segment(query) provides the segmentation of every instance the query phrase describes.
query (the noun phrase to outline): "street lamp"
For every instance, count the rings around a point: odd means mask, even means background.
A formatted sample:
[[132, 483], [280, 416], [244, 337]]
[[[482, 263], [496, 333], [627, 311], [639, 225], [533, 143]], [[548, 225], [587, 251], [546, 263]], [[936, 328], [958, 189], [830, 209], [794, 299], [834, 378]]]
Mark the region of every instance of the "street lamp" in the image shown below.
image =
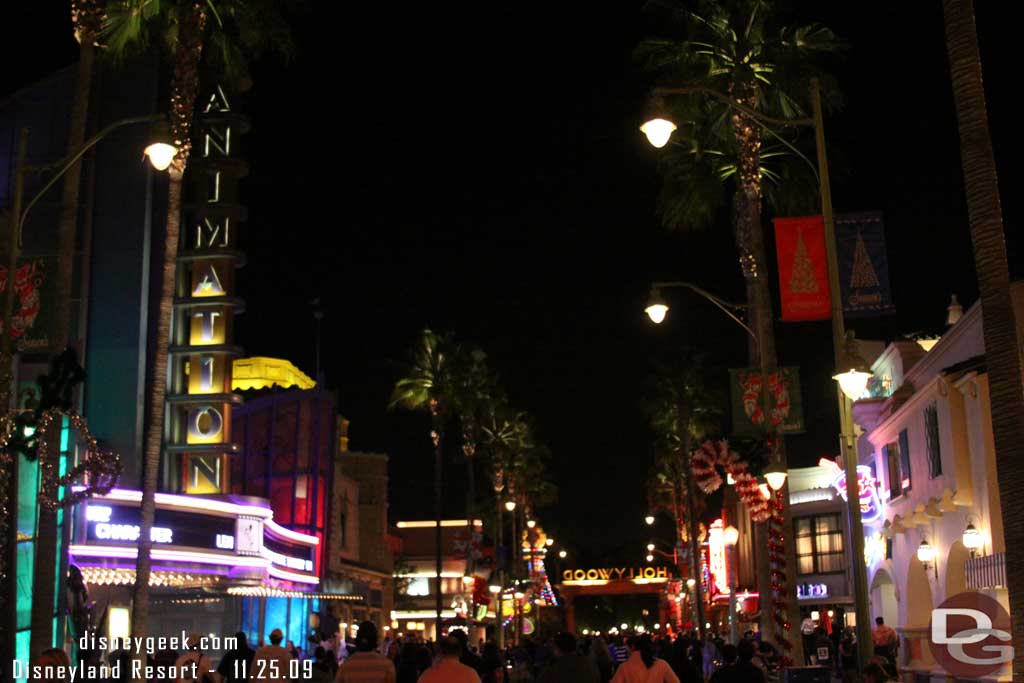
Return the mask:
[[730, 525], [723, 530], [723, 541], [726, 546], [734, 546], [738, 543], [739, 533], [738, 529], [734, 526]]
[[652, 515], [647, 515], [644, 519], [645, 523], [649, 526], [653, 525], [655, 521], [655, 517]]
[[144, 154], [149, 160], [152, 166], [159, 171], [164, 171], [169, 167], [174, 157], [177, 153], [177, 147], [171, 144], [171, 138], [168, 127], [163, 121], [154, 128], [154, 141], [145, 148]]
[[[501, 592], [502, 587], [499, 585], [490, 585], [489, 588], [489, 592], [496, 595], [497, 594]], [[500, 614], [499, 617], [500, 619]]]
[[935, 557], [935, 549], [930, 545], [926, 539], [922, 539], [922, 540], [918, 547], [916, 554], [919, 561], [921, 561], [925, 568], [927, 570]]
[[972, 523], [969, 522], [962, 535], [962, 543], [969, 551], [973, 559], [976, 555], [978, 550], [982, 548], [984, 540], [981, 533]]
[[552, 537], [548, 537], [545, 542], [546, 546], [550, 547], [554, 545], [555, 541]]
[[528, 528], [532, 529], [536, 527], [536, 521], [532, 519], [528, 520], [527, 520], [526, 524]]
[[666, 111], [663, 98], [656, 96], [652, 96], [647, 103], [647, 112], [644, 123], [640, 126], [640, 130], [644, 133], [649, 143], [656, 148], [662, 148], [667, 144], [672, 134], [678, 127], [669, 117]]
[[833, 377], [839, 384], [843, 392], [851, 401], [855, 401], [863, 397], [872, 374], [867, 363], [859, 354], [853, 332], [848, 331], [844, 341], [844, 350], [839, 356], [837, 363], [836, 372]]
[[774, 491], [780, 490], [785, 484], [787, 476], [787, 471], [776, 458], [768, 467], [764, 473], [765, 478], [769, 487]]
[[653, 543], [649, 543], [646, 547], [648, 551], [653, 551], [655, 548], [655, 544]]
[[[844, 465], [850, 490], [847, 500], [854, 596], [856, 601], [857, 635], [860, 663], [865, 664], [871, 655], [871, 638], [866, 567], [860, 559], [865, 551], [857, 485], [857, 461], [856, 442], [850, 400], [862, 397], [868, 378], [861, 374], [867, 369], [843, 362], [845, 332], [831, 194], [820, 91], [818, 79], [812, 77], [810, 86], [813, 117], [804, 119], [781, 119], [766, 116], [736, 101], [734, 96], [701, 86], [655, 89], [652, 94], [657, 97], [700, 94], [718, 100], [734, 110], [745, 114], [755, 121], [774, 138], [810, 165], [818, 178], [824, 229], [830, 293], [833, 342], [837, 368], [836, 380], [840, 382], [837, 392], [841, 431], [841, 442]], [[808, 159], [782, 135], [773, 130], [772, 126], [785, 127], [813, 127], [815, 135], [816, 165]], [[660, 133], [651, 143], [667, 144], [666, 132], [670, 128], [663, 123], [654, 129]], [[648, 120], [661, 117], [664, 107], [656, 100], [651, 103], [655, 113]]]
[[648, 553], [645, 557], [646, 561], [649, 563], [653, 562], [654, 558], [654, 554]]
[[510, 500], [505, 502], [505, 509], [510, 512], [514, 511], [516, 507], [516, 502], [512, 500]]
[[663, 322], [669, 309], [668, 306], [660, 294], [660, 290], [656, 287], [652, 287], [645, 310], [650, 320], [655, 324], [659, 324]]
[[567, 556], [567, 551], [563, 550], [562, 549], [559, 553], [559, 557], [564, 560]]

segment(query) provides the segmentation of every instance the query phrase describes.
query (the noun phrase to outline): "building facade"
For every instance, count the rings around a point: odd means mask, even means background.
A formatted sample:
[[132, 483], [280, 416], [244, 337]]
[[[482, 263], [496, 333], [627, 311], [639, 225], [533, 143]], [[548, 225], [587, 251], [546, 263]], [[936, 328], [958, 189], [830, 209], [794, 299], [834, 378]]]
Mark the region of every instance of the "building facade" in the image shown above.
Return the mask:
[[[857, 443], [860, 462], [878, 482], [882, 515], [864, 522], [872, 617], [882, 616], [900, 635], [899, 667], [905, 679], [951, 680], [936, 660], [929, 645], [931, 611], [952, 597], [971, 590], [989, 596], [1008, 610], [1002, 509], [997, 482], [980, 303], [974, 305], [935, 342], [900, 342], [889, 345], [872, 365], [874, 394], [854, 403], [854, 420], [864, 432]], [[992, 674], [991, 680], [1008, 679], [1009, 668]], [[1014, 298], [1020, 309], [1019, 283]]]
[[347, 637], [354, 636], [359, 623], [367, 620], [376, 624], [380, 633], [390, 631], [391, 612], [394, 605], [394, 566], [387, 526], [388, 456], [384, 454], [348, 451], [346, 437], [339, 437], [338, 450], [333, 464], [335, 485], [332, 490], [328, 540], [327, 584], [339, 592], [359, 596], [361, 600], [333, 603], [328, 606], [322, 627], [323, 633], [340, 633]]

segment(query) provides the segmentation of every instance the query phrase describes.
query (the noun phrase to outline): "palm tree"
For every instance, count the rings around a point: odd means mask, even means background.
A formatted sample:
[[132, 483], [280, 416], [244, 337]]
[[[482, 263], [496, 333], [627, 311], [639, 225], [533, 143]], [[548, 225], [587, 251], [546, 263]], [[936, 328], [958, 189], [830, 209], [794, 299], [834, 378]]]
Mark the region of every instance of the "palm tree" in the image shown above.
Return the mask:
[[[58, 222], [54, 320], [52, 331], [51, 350], [59, 355], [69, 343], [71, 316], [71, 293], [73, 277], [81, 171], [81, 161], [70, 166], [64, 175], [61, 206]], [[56, 511], [39, 505], [35, 550], [30, 652], [33, 658], [53, 645], [54, 591], [58, 563], [57, 542], [58, 536]], [[68, 146], [69, 154], [79, 149], [85, 140], [88, 110], [97, 44], [102, 25], [103, 11], [101, 0], [72, 0], [71, 15], [75, 35], [80, 46], [69, 120]], [[49, 467], [56, 468], [59, 461], [59, 451], [52, 449], [47, 455]], [[59, 443], [59, 422], [48, 437], [49, 443]]]
[[434, 472], [435, 544], [437, 580], [435, 584], [436, 606], [436, 639], [440, 640], [443, 605], [441, 579], [442, 567], [442, 543], [441, 524], [443, 512], [443, 438], [446, 424], [451, 415], [453, 399], [457, 391], [453, 379], [453, 365], [455, 360], [456, 350], [453, 338], [450, 334], [438, 334], [429, 329], [424, 329], [411, 353], [405, 375], [396, 382], [389, 405], [393, 408], [400, 407], [412, 410], [428, 410], [431, 417], [431, 438], [435, 453]]
[[[476, 494], [475, 484], [476, 478], [476, 455], [481, 439], [481, 425], [490, 397], [494, 390], [494, 382], [488, 371], [485, 363], [486, 355], [481, 349], [476, 348], [469, 350], [461, 348], [457, 351], [453, 366], [454, 409], [458, 416], [461, 424], [462, 440], [462, 450], [466, 460], [467, 483], [466, 500], [468, 538], [472, 538], [475, 531], [473, 520], [475, 516]], [[470, 576], [473, 570], [471, 557], [467, 555], [467, 572]]]
[[[653, 485], [656, 481], [659, 489], [669, 489], [671, 510], [677, 526], [677, 540], [688, 539], [690, 544], [691, 576], [700, 577], [699, 514], [690, 458], [692, 444], [720, 428], [722, 397], [717, 397], [705, 379], [703, 356], [685, 351], [678, 356], [688, 360], [661, 365], [654, 383], [653, 400], [647, 403], [648, 415], [657, 440], [658, 457], [655, 464]], [[697, 579], [696, 598], [698, 628], [702, 634], [705, 621], [701, 582]], [[680, 501], [685, 501], [686, 511]]]
[[[1009, 274], [999, 190], [983, 85], [981, 64], [972, 0], [942, 0], [954, 98], [959, 122], [962, 160], [969, 220], [983, 315], [983, 332], [988, 373], [991, 414], [1000, 499], [1006, 501], [1019, 500], [1024, 494], [1024, 473], [1019, 469], [1024, 460], [1024, 398], [1019, 351], [1010, 291]], [[1015, 647], [1014, 671], [1024, 671], [1024, 644], [1021, 637], [1024, 620], [1024, 519], [1013, 514], [1004, 516], [1004, 529], [1009, 600]]]
[[[835, 105], [838, 100], [830, 79], [815, 68], [814, 60], [841, 47], [831, 30], [816, 23], [797, 27], [785, 26], [771, 0], [698, 0], [693, 9], [678, 3], [671, 16], [682, 30], [682, 39], [655, 39], [644, 41], [637, 50], [648, 66], [677, 85], [694, 86], [726, 95], [722, 98], [700, 92], [674, 101], [679, 109], [676, 119], [684, 122], [678, 139], [665, 156], [659, 211], [663, 224], [672, 229], [695, 228], [712, 222], [731, 191], [734, 236], [741, 272], [744, 278], [751, 325], [757, 337], [748, 344], [749, 366], [774, 368], [777, 363], [762, 216], [766, 197], [779, 211], [800, 210], [813, 204], [816, 194], [802, 164], [806, 159], [789, 132], [781, 134], [765, 127], [750, 112], [780, 120], [806, 119], [810, 76], [817, 76], [825, 84], [826, 104]], [[784, 498], [784, 516], [788, 536], [792, 538], [788, 499]], [[789, 592], [788, 613], [799, 614], [794, 590]], [[787, 545], [787, 566], [796, 566], [792, 542]], [[784, 440], [776, 438], [779, 459], [785, 467]], [[801, 660], [799, 639], [795, 639], [794, 659]]]
[[151, 547], [150, 531], [155, 517], [155, 500], [164, 434], [169, 346], [180, 234], [182, 203], [182, 184], [190, 155], [193, 114], [200, 84], [200, 68], [207, 45], [215, 47], [208, 60], [219, 72], [237, 82], [248, 81], [247, 61], [269, 46], [287, 55], [292, 45], [280, 13], [273, 0], [111, 0], [106, 8], [107, 20], [104, 29], [107, 44], [116, 58], [147, 47], [159, 38], [163, 40], [172, 72], [169, 102], [171, 136], [177, 151], [168, 170], [167, 210], [155, 347], [147, 406], [148, 412], [145, 432], [142, 497], [140, 505], [140, 531], [132, 615], [132, 636], [146, 636], [149, 610]]

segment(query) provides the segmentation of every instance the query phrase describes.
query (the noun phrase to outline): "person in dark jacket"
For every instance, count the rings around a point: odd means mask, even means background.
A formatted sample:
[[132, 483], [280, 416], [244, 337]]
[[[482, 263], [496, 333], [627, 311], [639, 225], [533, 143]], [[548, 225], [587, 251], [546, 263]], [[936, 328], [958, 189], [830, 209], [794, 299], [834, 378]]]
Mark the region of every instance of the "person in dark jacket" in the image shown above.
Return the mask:
[[710, 680], [714, 683], [765, 683], [765, 673], [753, 664], [752, 660], [756, 650], [753, 642], [748, 640], [742, 640], [734, 649], [731, 645], [727, 646], [729, 650], [728, 657], [736, 660], [732, 663], [722, 667], [714, 673]]
[[538, 679], [538, 683], [561, 683], [571, 681], [575, 683], [600, 683], [600, 675], [596, 665], [589, 658], [578, 654], [576, 640], [572, 634], [566, 633], [559, 633], [554, 639], [556, 658], [547, 664]]
[[242, 681], [248, 681], [250, 677], [251, 665], [255, 651], [249, 647], [246, 634], [238, 631], [235, 635], [236, 640], [235, 647], [226, 653], [216, 670], [226, 683], [238, 683]]

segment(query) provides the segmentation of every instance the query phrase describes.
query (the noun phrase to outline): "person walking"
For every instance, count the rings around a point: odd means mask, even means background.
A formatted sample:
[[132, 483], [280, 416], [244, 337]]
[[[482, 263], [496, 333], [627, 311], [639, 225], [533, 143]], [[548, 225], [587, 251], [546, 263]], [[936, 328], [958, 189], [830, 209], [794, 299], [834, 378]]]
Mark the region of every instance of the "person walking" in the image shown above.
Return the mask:
[[501, 653], [497, 645], [493, 640], [485, 644], [482, 649], [482, 668], [481, 677], [482, 683], [505, 683], [505, 667]]
[[876, 626], [872, 632], [872, 638], [874, 646], [874, 654], [883, 657], [892, 662], [895, 662], [895, 653], [898, 640], [898, 636], [893, 628], [885, 624], [883, 616], [876, 617]]
[[269, 683], [280, 683], [289, 679], [292, 657], [288, 650], [280, 645], [284, 638], [281, 629], [273, 629], [269, 635], [270, 644], [258, 648], [253, 657], [250, 672], [250, 680], [257, 680]]
[[193, 633], [188, 636], [186, 641], [187, 651], [176, 660], [175, 669], [179, 674], [176, 683], [219, 683], [219, 674], [215, 671], [209, 658], [204, 655], [200, 649], [202, 637], [199, 633]]
[[358, 628], [356, 639], [356, 651], [347, 658], [344, 664], [339, 667], [336, 678], [336, 683], [396, 683], [396, 670], [393, 662], [386, 657], [377, 652], [378, 642], [378, 632], [375, 624], [366, 620]]
[[650, 637], [645, 635], [631, 638], [629, 642], [630, 655], [626, 662], [619, 667], [614, 676], [611, 683], [681, 683], [667, 662], [654, 656], [654, 646]]
[[235, 647], [227, 652], [217, 667], [217, 671], [226, 683], [240, 683], [250, 680], [251, 665], [255, 652], [249, 647], [246, 634], [240, 631], [235, 634]]
[[576, 638], [571, 633], [559, 633], [554, 637], [555, 658], [545, 666], [539, 678], [537, 683], [559, 683], [571, 681], [575, 683], [600, 683], [600, 675], [597, 667], [588, 657], [578, 654]]
[[460, 663], [459, 659], [462, 654], [462, 647], [459, 640], [451, 636], [445, 636], [440, 643], [441, 659], [420, 676], [418, 683], [481, 683], [479, 675], [471, 668]]
[[764, 671], [754, 665], [752, 661], [756, 651], [753, 641], [747, 640], [743, 640], [734, 648], [729, 647], [735, 650], [735, 658], [730, 650], [729, 657], [733, 658], [733, 662], [723, 667], [714, 674], [710, 680], [714, 683], [765, 683], [766, 677]]
[[600, 677], [601, 683], [608, 683], [613, 675], [614, 665], [607, 642], [602, 637], [598, 637], [591, 642], [590, 653], [590, 657], [597, 667]]

